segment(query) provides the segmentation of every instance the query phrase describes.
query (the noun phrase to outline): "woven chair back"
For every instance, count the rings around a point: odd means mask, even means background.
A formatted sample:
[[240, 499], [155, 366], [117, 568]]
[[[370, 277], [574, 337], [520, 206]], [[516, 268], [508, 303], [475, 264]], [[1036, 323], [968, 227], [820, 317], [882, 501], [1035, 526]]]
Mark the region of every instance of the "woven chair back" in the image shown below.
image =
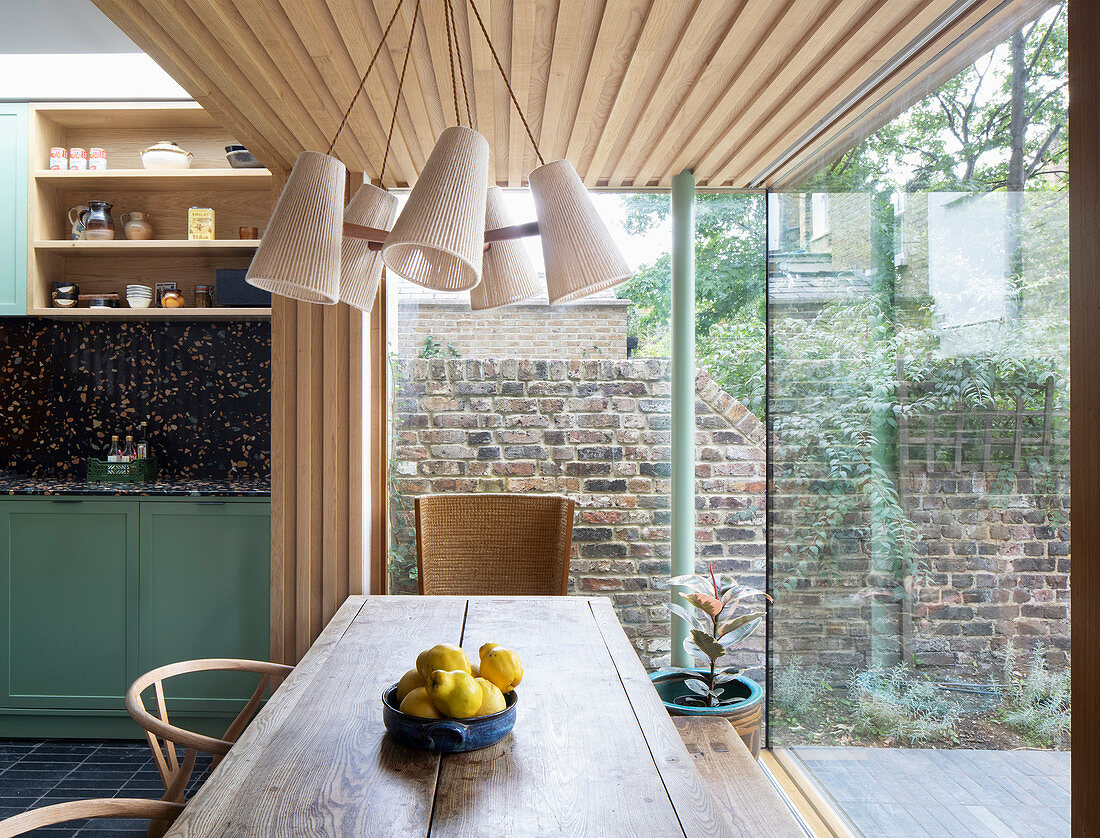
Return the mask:
[[428, 595], [486, 595], [509, 596], [565, 595], [568, 591], [569, 561], [572, 544], [574, 501], [562, 496], [511, 494], [456, 494], [417, 496], [415, 509], [419, 591]]

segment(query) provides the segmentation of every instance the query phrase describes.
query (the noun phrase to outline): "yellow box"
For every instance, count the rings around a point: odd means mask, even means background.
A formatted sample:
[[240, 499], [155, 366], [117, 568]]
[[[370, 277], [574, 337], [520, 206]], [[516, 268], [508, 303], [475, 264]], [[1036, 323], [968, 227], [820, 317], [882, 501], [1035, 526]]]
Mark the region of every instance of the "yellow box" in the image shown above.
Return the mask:
[[188, 240], [215, 240], [215, 217], [214, 210], [210, 208], [190, 207], [188, 213]]

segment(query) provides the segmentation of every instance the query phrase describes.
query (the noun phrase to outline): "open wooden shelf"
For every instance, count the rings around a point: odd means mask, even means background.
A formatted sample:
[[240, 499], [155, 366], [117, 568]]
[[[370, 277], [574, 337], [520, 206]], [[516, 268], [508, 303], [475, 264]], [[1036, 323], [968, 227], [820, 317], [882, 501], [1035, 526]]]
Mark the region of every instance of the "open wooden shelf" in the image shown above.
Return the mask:
[[259, 240], [177, 240], [122, 240], [116, 239], [107, 241], [61, 240], [35, 241], [34, 248], [36, 252], [69, 255], [108, 255], [161, 256], [194, 254], [248, 256], [254, 253], [259, 244]]
[[74, 171], [62, 170], [37, 170], [34, 176], [37, 183], [41, 186], [75, 189], [138, 189], [150, 191], [189, 189], [220, 190], [269, 189], [271, 174], [267, 169], [193, 168], [185, 170], [114, 169]]
[[103, 309], [83, 308], [63, 308], [49, 307], [29, 309], [28, 315], [69, 320], [220, 320], [224, 319], [241, 320], [251, 319], [256, 320], [270, 319], [271, 308], [252, 308], [214, 307], [208, 308], [186, 307], [176, 309], [160, 308], [133, 309], [125, 307]]
[[[268, 308], [152, 309], [63, 309], [51, 307], [51, 283], [64, 282], [78, 285], [82, 294], [123, 293], [126, 285], [173, 281], [190, 303], [196, 285], [215, 285], [218, 269], [247, 270], [260, 241], [236, 239], [238, 227], [255, 227], [262, 232], [271, 212], [275, 179], [267, 169], [231, 169], [223, 149], [237, 140], [195, 103], [45, 103], [30, 108], [27, 311], [30, 315], [71, 320], [184, 320], [259, 319], [271, 316]], [[116, 235], [112, 241], [71, 241], [70, 210], [94, 200], [111, 203]], [[102, 170], [64, 171], [48, 169], [50, 147], [106, 148], [110, 168]], [[142, 166], [141, 151], [166, 138], [193, 153], [193, 167], [185, 170], [147, 170]], [[193, 206], [215, 210], [215, 241], [188, 241], [188, 211]], [[144, 242], [125, 239], [122, 221], [125, 212], [147, 212], [156, 238]]]

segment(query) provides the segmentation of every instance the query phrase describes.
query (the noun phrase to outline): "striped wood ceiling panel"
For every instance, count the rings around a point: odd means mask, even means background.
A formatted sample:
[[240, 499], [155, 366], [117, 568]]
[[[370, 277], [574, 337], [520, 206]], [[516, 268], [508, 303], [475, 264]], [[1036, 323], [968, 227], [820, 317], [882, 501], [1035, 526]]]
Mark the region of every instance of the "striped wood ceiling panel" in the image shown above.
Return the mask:
[[[673, 174], [691, 167], [702, 186], [749, 187], [793, 182], [894, 115], [914, 99], [1049, 6], [1052, 0], [475, 0], [546, 160], [568, 156], [589, 186], [666, 188]], [[299, 150], [325, 150], [399, 0], [94, 0], [97, 6], [272, 168], [288, 169]], [[443, 126], [455, 123], [443, 0], [422, 0], [385, 178], [389, 187], [412, 183]], [[460, 63], [466, 71], [471, 121], [491, 142], [493, 176], [499, 185], [520, 186], [537, 160], [467, 0], [453, 0]], [[378, 178], [415, 0], [404, 0], [387, 44], [335, 150], [351, 169]], [[465, 121], [466, 100], [459, 90], [459, 113]]]

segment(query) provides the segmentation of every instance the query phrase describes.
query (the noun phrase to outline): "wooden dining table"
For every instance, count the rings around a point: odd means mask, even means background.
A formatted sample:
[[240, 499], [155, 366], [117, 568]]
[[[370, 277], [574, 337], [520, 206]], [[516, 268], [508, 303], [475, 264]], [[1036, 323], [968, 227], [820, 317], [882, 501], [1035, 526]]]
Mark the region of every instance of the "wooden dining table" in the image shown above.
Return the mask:
[[[691, 838], [746, 835], [716, 806], [607, 599], [578, 597], [497, 597], [353, 596], [346, 601], [286, 681], [278, 689], [167, 833], [172, 838], [207, 836], [434, 836], [601, 836], [684, 836]], [[381, 694], [412, 666], [418, 653], [440, 642], [460, 643], [474, 659], [481, 644], [490, 641], [516, 649], [525, 664], [514, 729], [503, 741], [482, 750], [452, 754], [412, 749], [389, 738], [383, 725]]]

